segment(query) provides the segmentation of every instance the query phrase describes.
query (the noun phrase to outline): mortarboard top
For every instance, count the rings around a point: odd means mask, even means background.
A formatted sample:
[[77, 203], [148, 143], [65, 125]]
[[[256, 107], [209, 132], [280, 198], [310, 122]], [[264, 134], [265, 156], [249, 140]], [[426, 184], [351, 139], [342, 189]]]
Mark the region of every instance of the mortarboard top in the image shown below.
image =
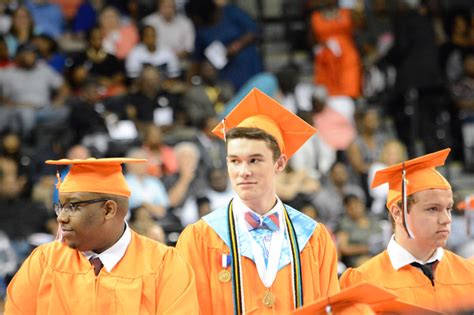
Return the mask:
[[442, 313], [422, 307], [415, 305], [403, 302], [397, 299], [387, 301], [375, 304], [371, 306], [373, 311], [377, 314], [381, 314], [414, 315], [431, 315], [442, 314]]
[[234, 109], [214, 128], [212, 132], [225, 141], [225, 132], [234, 127], [253, 127], [261, 129], [274, 137], [277, 141], [282, 152], [289, 158], [316, 132], [316, 129], [278, 103], [277, 101], [255, 88], [250, 91]]
[[373, 188], [385, 183], [389, 183], [389, 190], [387, 200], [387, 208], [390, 208], [392, 204], [399, 201], [402, 197], [402, 172], [405, 168], [407, 181], [406, 188], [406, 197], [417, 192], [428, 189], [452, 189], [447, 180], [434, 168], [443, 165], [451, 149], [447, 148], [442, 150], [409, 160], [405, 162], [397, 164], [381, 170], [376, 173], [371, 186]]
[[123, 174], [121, 164], [124, 163], [139, 163], [146, 162], [146, 159], [114, 158], [104, 158], [100, 159], [90, 158], [85, 160], [79, 159], [46, 160], [46, 164], [57, 165], [71, 165], [69, 172], [63, 182], [58, 181], [58, 189], [60, 193], [81, 192], [87, 192], [111, 194], [130, 197], [130, 190]]
[[395, 300], [397, 296], [394, 294], [380, 287], [364, 282], [341, 291], [328, 297], [319, 300], [314, 303], [301, 308], [293, 312], [294, 315], [315, 315], [332, 313], [333, 314], [375, 314], [371, 307], [373, 305]]

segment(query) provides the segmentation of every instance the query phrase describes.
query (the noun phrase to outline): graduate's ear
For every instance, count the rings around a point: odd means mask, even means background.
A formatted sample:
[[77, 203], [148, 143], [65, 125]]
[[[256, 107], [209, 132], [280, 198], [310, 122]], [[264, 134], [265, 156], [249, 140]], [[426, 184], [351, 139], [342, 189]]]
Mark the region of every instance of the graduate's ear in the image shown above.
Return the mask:
[[275, 164], [277, 173], [278, 173], [282, 172], [285, 168], [287, 164], [288, 159], [286, 155], [285, 154], [281, 154], [279, 158], [276, 160]]
[[109, 220], [115, 217], [117, 213], [118, 209], [118, 207], [117, 203], [113, 200], [110, 200], [110, 199], [106, 201], [103, 207], [104, 211], [104, 218], [107, 220]]
[[402, 224], [403, 226], [403, 210], [395, 203], [390, 207], [389, 211], [395, 225]]

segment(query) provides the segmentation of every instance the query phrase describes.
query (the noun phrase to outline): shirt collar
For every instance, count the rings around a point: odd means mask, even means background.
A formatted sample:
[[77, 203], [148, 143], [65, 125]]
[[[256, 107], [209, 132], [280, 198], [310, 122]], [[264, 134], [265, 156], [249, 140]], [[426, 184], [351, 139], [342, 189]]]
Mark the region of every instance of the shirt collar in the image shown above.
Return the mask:
[[426, 261], [421, 261], [414, 257], [411, 253], [396, 242], [393, 234], [387, 247], [387, 252], [389, 256], [392, 265], [395, 270], [399, 270], [401, 268], [414, 262], [418, 263], [423, 264], [429, 263], [437, 260], [440, 261], [444, 255], [444, 251], [442, 247], [438, 247], [435, 251], [433, 255]]
[[82, 252], [88, 260], [94, 257], [99, 257], [107, 272], [110, 272], [121, 259], [124, 255], [127, 248], [131, 240], [131, 232], [129, 226], [125, 221], [125, 231], [117, 242], [112, 246], [103, 252], [98, 254], [92, 251]]
[[250, 227], [246, 220], [244, 218], [244, 214], [248, 211], [252, 212], [258, 216], [259, 217], [265, 217], [276, 212], [280, 217], [284, 214], [281, 212], [283, 208], [283, 205], [280, 199], [276, 196], [277, 201], [273, 208], [264, 215], [263, 216], [257, 213], [245, 205], [243, 201], [237, 196], [235, 196], [233, 200], [233, 207], [237, 215], [239, 224], [239, 229], [244, 227], [248, 229]]

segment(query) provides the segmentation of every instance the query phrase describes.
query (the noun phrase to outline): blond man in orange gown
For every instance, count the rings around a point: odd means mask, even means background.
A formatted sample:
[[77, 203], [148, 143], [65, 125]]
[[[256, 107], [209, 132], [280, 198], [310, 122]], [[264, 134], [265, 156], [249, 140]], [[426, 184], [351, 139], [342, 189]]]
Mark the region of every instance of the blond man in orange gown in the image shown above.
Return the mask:
[[325, 227], [298, 211], [282, 203], [275, 193], [275, 177], [284, 170], [288, 158], [315, 132], [314, 128], [306, 123], [259, 90], [253, 89], [238, 105], [213, 131], [226, 140], [228, 172], [235, 195], [227, 206], [215, 210], [196, 223], [185, 228], [178, 241], [177, 247], [194, 269], [202, 314], [283, 314], [339, 291], [337, 276], [337, 258], [335, 246]]
[[[453, 205], [453, 196], [450, 184], [434, 167], [443, 165], [450, 149], [446, 149], [395, 165], [377, 172], [372, 185], [374, 187], [384, 183], [389, 183], [389, 191], [387, 199], [387, 207], [394, 222], [395, 232], [385, 251], [355, 269], [350, 268], [341, 276], [340, 283], [343, 289], [361, 282], [369, 282], [385, 288], [398, 295], [400, 301], [438, 311], [447, 312], [474, 308], [472, 296], [474, 289], [474, 264], [467, 260], [443, 248], [449, 235], [451, 226], [451, 212]], [[406, 179], [402, 190], [403, 177]], [[407, 194], [405, 199], [402, 191]]]
[[121, 159], [103, 159], [46, 161], [48, 164], [73, 165], [59, 188], [59, 196], [61, 203], [55, 205], [61, 240], [42, 245], [35, 249], [25, 261], [8, 286], [5, 314], [198, 314], [199, 310], [194, 276], [191, 268], [174, 249], [139, 235], [131, 230], [125, 222], [130, 191], [122, 173], [121, 163], [130, 162], [143, 162], [147, 160]]

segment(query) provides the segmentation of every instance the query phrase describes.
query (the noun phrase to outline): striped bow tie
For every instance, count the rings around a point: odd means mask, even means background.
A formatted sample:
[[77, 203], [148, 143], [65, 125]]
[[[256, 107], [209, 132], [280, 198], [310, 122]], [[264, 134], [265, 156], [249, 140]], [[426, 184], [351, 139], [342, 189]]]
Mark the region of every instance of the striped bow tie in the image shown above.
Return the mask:
[[260, 217], [256, 214], [252, 212], [249, 211], [245, 213], [245, 219], [249, 225], [249, 230], [258, 229], [266, 229], [270, 230], [274, 232], [279, 230], [279, 218], [278, 213], [274, 213], [270, 215], [264, 217]]

